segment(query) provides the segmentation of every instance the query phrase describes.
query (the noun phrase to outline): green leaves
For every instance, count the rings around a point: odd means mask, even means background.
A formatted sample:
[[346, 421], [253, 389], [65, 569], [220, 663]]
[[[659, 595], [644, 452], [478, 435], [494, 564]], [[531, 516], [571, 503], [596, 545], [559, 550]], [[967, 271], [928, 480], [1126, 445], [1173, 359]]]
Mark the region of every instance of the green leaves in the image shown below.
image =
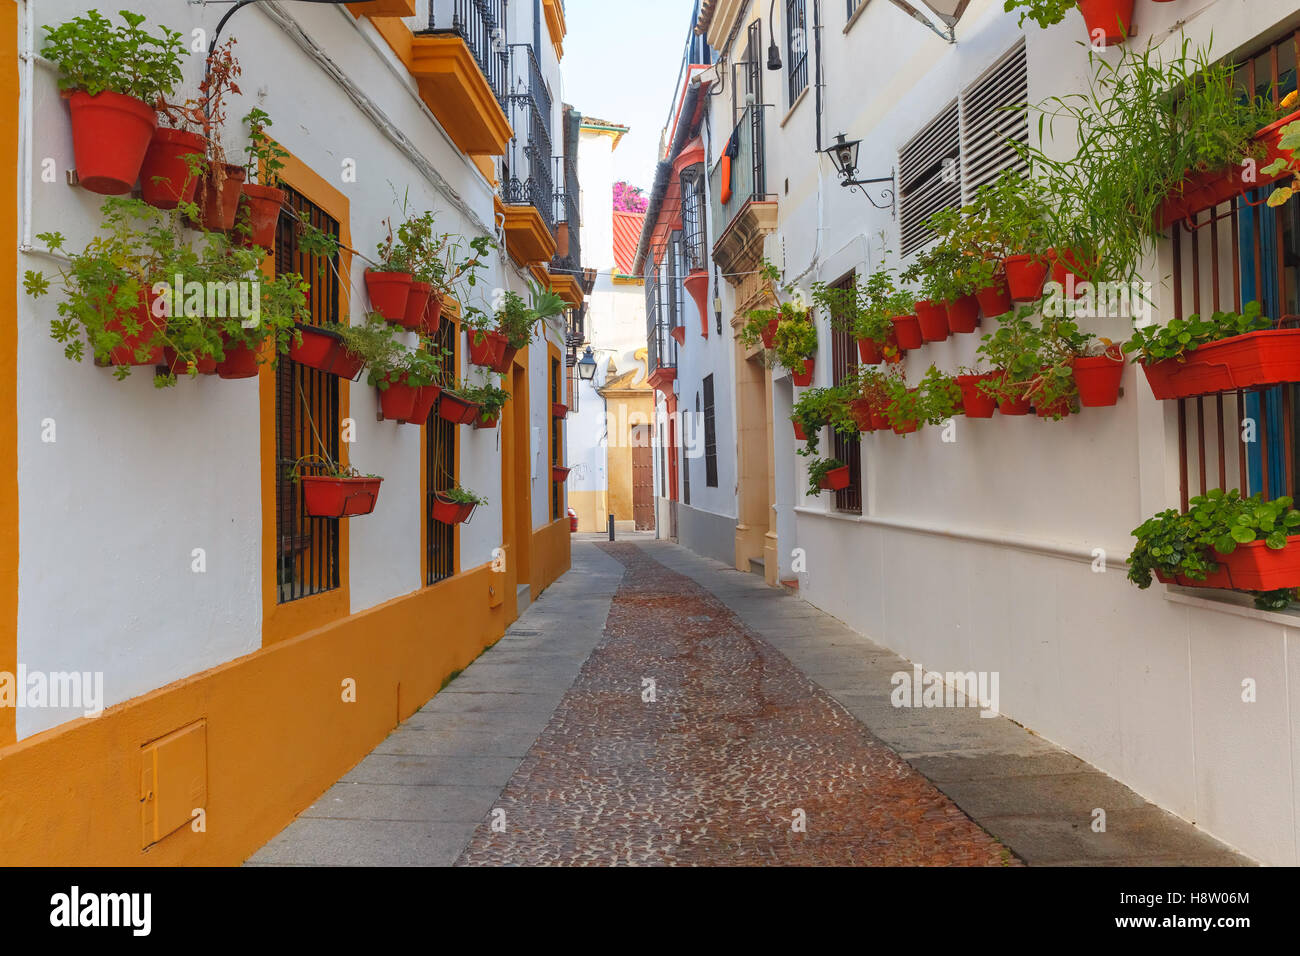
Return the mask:
[[1185, 354], [1205, 344], [1240, 335], [1272, 328], [1274, 321], [1262, 315], [1260, 302], [1252, 301], [1246, 305], [1241, 313], [1216, 312], [1206, 320], [1196, 313], [1186, 319], [1174, 319], [1164, 326], [1151, 326], [1135, 329], [1133, 337], [1123, 348], [1126, 353], [1137, 353], [1145, 363], [1182, 358]]
[[181, 61], [186, 52], [179, 33], [160, 26], [156, 37], [139, 28], [146, 18], [130, 11], [118, 11], [125, 26], [116, 27], [95, 9], [83, 15], [45, 29], [47, 34], [41, 53], [58, 64], [60, 90], [83, 90], [92, 95], [107, 91], [134, 97], [152, 105], [161, 97], [171, 94], [182, 80]]

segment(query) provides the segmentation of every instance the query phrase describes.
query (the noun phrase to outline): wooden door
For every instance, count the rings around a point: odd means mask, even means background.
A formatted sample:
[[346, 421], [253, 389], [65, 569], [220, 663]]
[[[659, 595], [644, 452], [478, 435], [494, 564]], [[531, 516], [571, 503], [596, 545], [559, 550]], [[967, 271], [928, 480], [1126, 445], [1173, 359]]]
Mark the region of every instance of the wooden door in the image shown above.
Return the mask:
[[636, 530], [653, 530], [655, 526], [653, 475], [653, 454], [651, 446], [650, 425], [635, 425], [632, 430], [632, 456], [633, 506], [635, 526]]

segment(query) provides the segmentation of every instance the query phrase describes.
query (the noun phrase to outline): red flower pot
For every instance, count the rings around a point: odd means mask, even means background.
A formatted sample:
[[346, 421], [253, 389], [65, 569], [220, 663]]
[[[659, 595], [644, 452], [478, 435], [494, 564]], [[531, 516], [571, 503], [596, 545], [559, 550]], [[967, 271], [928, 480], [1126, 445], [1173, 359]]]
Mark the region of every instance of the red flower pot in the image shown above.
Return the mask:
[[1158, 569], [1153, 572], [1157, 580], [1165, 584], [1175, 584], [1185, 587], [1216, 588], [1229, 589], [1233, 587], [1227, 568], [1221, 565], [1218, 570], [1207, 575], [1206, 579], [1202, 581], [1193, 580], [1182, 575], [1170, 576]]
[[439, 330], [443, 304], [441, 293], [431, 293], [426, 308], [423, 319], [422, 330], [426, 335], [434, 335]]
[[1035, 404], [1034, 409], [1036, 416], [1040, 418], [1059, 418], [1068, 417], [1072, 411], [1069, 397], [1065, 397], [1049, 404], [1039, 405]]
[[220, 378], [233, 380], [256, 377], [259, 371], [258, 351], [252, 347], [241, 343], [235, 344], [223, 336], [225, 357], [217, 366], [216, 372]]
[[809, 357], [804, 360], [802, 372], [792, 369], [791, 374], [793, 385], [800, 387], [806, 387], [811, 385], [813, 377], [815, 361], [813, 357]]
[[760, 335], [764, 348], [771, 349], [774, 347], [774, 337], [778, 324], [778, 319], [772, 319], [765, 328], [761, 331]]
[[1116, 405], [1126, 363], [1117, 348], [1114, 354], [1091, 357], [1080, 357], [1073, 360], [1073, 373], [1079, 393], [1081, 407], [1107, 407]]
[[902, 435], [914, 433], [918, 430], [918, 423], [913, 420], [904, 422], [900, 424], [891, 426], [893, 431], [897, 434]]
[[[188, 375], [188, 361], [184, 360], [171, 347], [163, 347], [163, 364], [174, 374], [179, 378]], [[196, 356], [195, 364], [197, 375], [216, 375], [218, 368], [218, 360], [211, 356]]]
[[481, 409], [473, 424], [474, 429], [493, 429], [497, 428], [500, 412], [499, 410], [489, 415], [485, 409]]
[[975, 295], [968, 295], [945, 303], [947, 322], [950, 329], [953, 333], [970, 333], [976, 331], [979, 321], [979, 303]]
[[455, 424], [470, 424], [476, 419], [481, 409], [481, 405], [463, 398], [455, 393], [447, 390], [443, 390], [438, 401], [438, 413], [441, 418]]
[[1048, 253], [1051, 264], [1051, 273], [1052, 281], [1061, 286], [1062, 295], [1078, 299], [1082, 294], [1081, 284], [1084, 280], [1079, 276], [1077, 271], [1080, 267], [1079, 257], [1073, 252], [1067, 251], [1058, 253], [1054, 248]]
[[976, 375], [959, 375], [954, 378], [961, 391], [963, 411], [966, 417], [986, 419], [992, 417], [997, 405], [996, 401], [978, 387], [980, 383], [992, 379], [993, 375], [987, 373]]
[[847, 488], [850, 482], [850, 467], [846, 465], [841, 467], [830, 470], [820, 482], [820, 489], [837, 491]]
[[559, 419], [566, 419], [569, 410], [568, 406], [562, 403], [552, 403], [552, 417]]
[[572, 468], [558, 465], [552, 465], [552, 480], [561, 483], [566, 482]]
[[850, 401], [851, 413], [857, 424], [859, 432], [867, 433], [876, 430], [872, 412], [872, 404], [868, 399], [857, 398]]
[[398, 272], [383, 272], [367, 269], [365, 273], [366, 286], [372, 308], [380, 313], [386, 321], [401, 324], [404, 320], [413, 281], [411, 274]]
[[510, 345], [507, 337], [501, 334], [501, 340], [498, 347], [500, 351], [496, 361], [492, 367], [493, 371], [504, 374], [509, 371], [518, 350], [516, 347]]
[[281, 189], [245, 183], [241, 187], [240, 205], [247, 210], [249, 232], [247, 243], [270, 252], [274, 250], [275, 237], [285, 193]]
[[478, 366], [492, 368], [497, 359], [496, 352], [497, 344], [490, 333], [472, 329], [468, 332], [469, 354], [470, 363]]
[[916, 315], [891, 317], [894, 327], [898, 345], [901, 350], [910, 350], [922, 348], [924, 341], [918, 320]]
[[216, 179], [210, 169], [202, 174], [198, 183], [197, 198], [202, 217], [199, 226], [213, 232], [229, 232], [235, 225], [242, 188], [246, 173], [244, 167], [231, 164], [224, 164], [224, 178], [218, 190]]
[[179, 129], [157, 128], [153, 133], [139, 173], [142, 197], [145, 202], [160, 209], [172, 210], [182, 202], [191, 202], [196, 194], [200, 172], [197, 166], [192, 171], [186, 156], [196, 156], [201, 159], [206, 155], [207, 141], [202, 135]]
[[872, 339], [858, 338], [857, 345], [861, 364], [868, 365], [879, 365], [883, 360], [883, 355], [879, 343]]
[[317, 476], [302, 476], [301, 481], [305, 510], [310, 517], [339, 518], [371, 514], [375, 508], [382, 478], [344, 478]]
[[1031, 407], [1031, 402], [1027, 397], [1013, 400], [1002, 400], [998, 402], [998, 408], [999, 414], [1006, 416], [1023, 416], [1029, 414]]
[[1217, 560], [1225, 566], [1233, 588], [1241, 590], [1264, 591], [1300, 587], [1300, 535], [1288, 538], [1287, 546], [1278, 550], [1269, 549], [1264, 541], [1257, 541], [1241, 545], [1230, 555], [1220, 555]]
[[872, 426], [876, 431], [881, 432], [890, 427], [888, 415], [876, 408], [871, 408], [871, 422]]
[[1009, 293], [1014, 302], [1032, 302], [1040, 299], [1049, 268], [1045, 258], [1031, 255], [1017, 255], [1008, 257], [1003, 261]]
[[419, 332], [424, 329], [426, 322], [426, 315], [432, 287], [429, 283], [413, 281], [410, 287], [405, 310], [399, 324], [410, 331]]
[[94, 95], [79, 90], [72, 93], [69, 100], [75, 163], [79, 185], [91, 192], [106, 195], [128, 194], [138, 179], [157, 124], [156, 112], [152, 106], [132, 97], [107, 91]]
[[797, 440], [806, 442], [808, 438], [801, 424], [797, 421], [792, 421], [795, 438]]
[[1134, 0], [1078, 0], [1078, 6], [1085, 20], [1089, 37], [1095, 36], [1098, 31], [1104, 31], [1106, 43], [1111, 44], [1119, 43], [1131, 35]]
[[288, 355], [294, 362], [349, 380], [355, 380], [364, 368], [364, 361], [346, 349], [337, 333], [321, 327], [298, 325], [297, 329], [301, 334], [301, 343], [290, 343]]
[[[139, 331], [133, 334], [126, 333], [120, 314], [105, 324], [105, 330], [123, 335], [121, 343], [109, 351], [109, 364], [117, 366], [144, 366], [157, 365], [163, 362], [164, 349], [161, 344], [153, 344], [166, 327], [165, 318], [155, 315], [153, 310], [154, 296], [147, 290], [141, 290], [138, 304], [135, 310], [135, 320], [140, 326]], [[136, 358], [137, 351], [147, 347], [149, 351], [142, 360]]]
[[1013, 306], [1005, 275], [1000, 273], [995, 278], [993, 284], [977, 291], [975, 295], [981, 311], [984, 316], [991, 319], [999, 317], [1011, 311]]
[[935, 342], [942, 341], [948, 338], [950, 332], [948, 321], [947, 311], [943, 304], [938, 304], [927, 301], [917, 301], [916, 306], [916, 316], [923, 341], [928, 342]]
[[432, 516], [434, 520], [447, 525], [454, 525], [466, 522], [470, 518], [477, 506], [471, 503], [460, 503], [450, 500], [441, 493], [435, 491], [432, 509]]
[[427, 385], [418, 388], [415, 404], [410, 421], [419, 424], [426, 424], [434, 408], [438, 402], [442, 389], [440, 385]]
[[1252, 332], [1203, 345], [1183, 356], [1184, 361], [1169, 359], [1142, 366], [1156, 399], [1168, 400], [1300, 381], [1300, 329], [1283, 329]]
[[384, 389], [380, 390], [380, 402], [381, 414], [385, 420], [420, 423], [415, 414], [419, 389], [399, 381], [390, 380]]

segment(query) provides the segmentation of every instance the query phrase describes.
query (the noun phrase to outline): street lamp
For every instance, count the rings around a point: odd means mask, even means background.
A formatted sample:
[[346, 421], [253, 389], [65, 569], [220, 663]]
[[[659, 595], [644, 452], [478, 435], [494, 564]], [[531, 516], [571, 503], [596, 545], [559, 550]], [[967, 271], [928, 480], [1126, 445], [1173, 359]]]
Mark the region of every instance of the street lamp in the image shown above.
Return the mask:
[[[885, 183], [893, 184], [893, 176], [867, 179], [857, 179], [858, 156], [861, 140], [848, 141], [845, 133], [836, 134], [835, 142], [822, 151], [829, 155], [835, 168], [841, 179], [841, 185], [850, 188], [857, 188], [869, 185]], [[883, 203], [879, 203], [864, 189], [859, 189], [877, 209], [893, 209], [895, 200], [893, 188], [881, 188], [879, 192]]]
[[588, 344], [582, 357], [577, 364], [578, 373], [581, 380], [590, 382], [593, 381], [597, 370], [597, 364], [592, 347]]
[[778, 71], [783, 68], [780, 51], [775, 39], [775, 21], [774, 16], [775, 0], [772, 0], [769, 12], [769, 33], [770, 41], [768, 53], [767, 68], [771, 71]]

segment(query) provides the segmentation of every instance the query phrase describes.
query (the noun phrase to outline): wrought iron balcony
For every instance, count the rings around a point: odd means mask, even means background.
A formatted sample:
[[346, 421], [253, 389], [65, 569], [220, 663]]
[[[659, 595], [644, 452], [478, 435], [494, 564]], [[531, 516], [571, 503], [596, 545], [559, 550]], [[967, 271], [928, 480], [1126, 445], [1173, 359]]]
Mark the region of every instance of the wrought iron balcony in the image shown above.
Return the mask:
[[755, 265], [761, 256], [761, 236], [776, 229], [776, 197], [768, 190], [765, 135], [769, 105], [754, 105], [746, 108], [710, 175], [712, 215], [715, 233], [713, 249], [714, 260], [726, 272], [738, 272]]
[[502, 201], [508, 204], [534, 206], [553, 237], [556, 233], [552, 144], [548, 128], [549, 124], [531, 93], [510, 95], [507, 112], [515, 135], [508, 151], [502, 186]]
[[576, 157], [557, 156], [554, 160], [556, 189], [555, 200], [555, 218], [564, 238], [553, 261], [552, 272], [563, 272], [571, 274], [578, 278], [583, 268], [581, 250], [581, 225], [579, 208], [580, 188], [577, 171]]
[[509, 93], [510, 97], [521, 96], [528, 96], [532, 98], [533, 106], [542, 119], [548, 137], [552, 136], [552, 115], [553, 101], [550, 89], [541, 72], [534, 49], [530, 44], [511, 44], [510, 49], [510, 80]]
[[662, 262], [656, 266], [653, 256], [647, 257], [645, 284], [647, 327], [648, 370], [652, 374], [661, 369], [675, 370], [677, 366], [677, 343], [670, 333], [678, 324], [679, 301], [681, 296], [680, 283], [671, 267], [671, 251], [666, 251]]
[[455, 34], [464, 40], [502, 108], [506, 110], [507, 98], [509, 94], [509, 74], [510, 60], [507, 33], [507, 0], [430, 0], [428, 29], [420, 34]]

